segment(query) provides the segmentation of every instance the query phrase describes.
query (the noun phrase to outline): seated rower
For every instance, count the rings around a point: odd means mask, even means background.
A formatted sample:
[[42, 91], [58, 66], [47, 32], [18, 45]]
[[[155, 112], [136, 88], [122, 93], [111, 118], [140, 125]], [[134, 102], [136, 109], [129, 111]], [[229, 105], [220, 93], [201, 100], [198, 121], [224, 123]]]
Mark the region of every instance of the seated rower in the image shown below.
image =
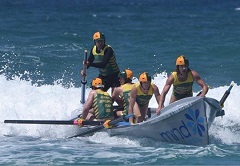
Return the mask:
[[110, 120], [114, 118], [113, 114], [112, 99], [109, 93], [104, 91], [103, 90], [104, 86], [101, 79], [100, 78], [96, 78], [92, 80], [92, 89], [89, 93], [89, 95], [83, 109], [82, 113], [82, 117], [84, 120], [88, 120], [93, 121], [93, 120], [100, 121]]
[[123, 115], [128, 115], [128, 111], [129, 103], [130, 94], [131, 90], [134, 85], [132, 82], [133, 74], [133, 72], [129, 69], [128, 69], [121, 71], [118, 76], [121, 85], [120, 87], [116, 87], [113, 92], [112, 95], [113, 103], [115, 100], [119, 107], [116, 109], [115, 109], [117, 117], [119, 117]]

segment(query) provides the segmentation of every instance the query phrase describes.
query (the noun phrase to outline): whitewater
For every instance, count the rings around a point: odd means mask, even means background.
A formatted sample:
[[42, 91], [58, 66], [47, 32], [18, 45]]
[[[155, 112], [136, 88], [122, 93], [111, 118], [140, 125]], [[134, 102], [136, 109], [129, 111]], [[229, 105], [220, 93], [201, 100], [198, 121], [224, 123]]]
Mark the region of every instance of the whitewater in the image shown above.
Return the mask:
[[[64, 88], [61, 84], [57, 83], [53, 85], [46, 85], [40, 86], [32, 85], [31, 81], [21, 80], [18, 76], [13, 80], [7, 80], [2, 74], [0, 77], [0, 85], [1, 89], [0, 93], [1, 97], [0, 104], [0, 121], [1, 137], [8, 136], [26, 136], [46, 138], [46, 139], [53, 138], [65, 138], [72, 135], [75, 127], [71, 126], [38, 125], [3, 124], [4, 120], [8, 119], [25, 120], [70, 120], [72, 118], [72, 112], [78, 108], [82, 108], [82, 104], [80, 102], [81, 88], [77, 88], [73, 87], [69, 88]], [[239, 115], [240, 105], [238, 97], [240, 88], [235, 82], [234, 85], [229, 96], [224, 104], [225, 116], [216, 118], [210, 130], [210, 134], [217, 140], [225, 144], [229, 144], [240, 143], [238, 130], [240, 130], [240, 113]], [[210, 88], [206, 96], [217, 99], [219, 101], [228, 87], [227, 85], [214, 88]], [[165, 83], [168, 74], [164, 72], [156, 75], [152, 81], [159, 87], [160, 93]], [[150, 101], [149, 107], [155, 108], [158, 106], [154, 96]], [[170, 91], [166, 97], [165, 106], [168, 105], [170, 97]], [[90, 88], [87, 88], [85, 94], [88, 95]], [[133, 82], [137, 81], [136, 77]], [[194, 95], [198, 94], [194, 91]]]

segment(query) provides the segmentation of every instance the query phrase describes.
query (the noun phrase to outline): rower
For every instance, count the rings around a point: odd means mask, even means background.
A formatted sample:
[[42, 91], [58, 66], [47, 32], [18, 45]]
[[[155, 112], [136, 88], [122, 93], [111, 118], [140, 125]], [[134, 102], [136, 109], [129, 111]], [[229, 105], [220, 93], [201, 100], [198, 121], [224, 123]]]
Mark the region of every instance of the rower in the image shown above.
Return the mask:
[[[142, 122], [145, 118], [148, 108], [149, 103], [154, 93], [157, 102], [159, 105], [160, 95], [159, 90], [157, 86], [153, 83], [151, 81], [151, 76], [146, 72], [144, 72], [140, 74], [139, 78], [139, 82], [136, 83], [133, 87], [130, 93], [130, 95], [129, 108], [128, 113], [131, 114], [134, 112], [136, 119], [136, 123]], [[132, 117], [128, 119], [130, 123], [133, 124], [133, 119]], [[160, 108], [159, 106], [156, 110], [156, 113], [157, 111], [160, 115]]]
[[96, 78], [92, 80], [91, 86], [92, 90], [90, 91], [86, 102], [84, 105], [81, 118], [82, 118], [85, 120], [91, 120], [102, 121], [109, 120], [113, 119], [113, 112], [112, 99], [109, 93], [103, 90], [104, 86], [101, 78]]
[[121, 86], [115, 88], [112, 94], [112, 98], [114, 102], [115, 100], [118, 105], [118, 108], [115, 109], [116, 115], [118, 117], [123, 116], [121, 115], [126, 115], [128, 114], [129, 102], [130, 94], [131, 90], [134, 85], [132, 82], [133, 77], [133, 73], [132, 70], [128, 69], [121, 71], [118, 76]]
[[192, 97], [193, 95], [192, 89], [194, 81], [195, 82], [202, 88], [201, 94], [198, 95], [201, 97], [205, 97], [208, 91], [208, 87], [206, 83], [202, 80], [199, 74], [195, 71], [189, 68], [189, 62], [187, 58], [183, 55], [180, 55], [176, 60], [176, 68], [168, 78], [164, 87], [163, 88], [161, 95], [160, 102], [161, 110], [164, 106], [165, 98], [171, 86], [173, 85], [173, 91], [170, 100], [169, 104], [186, 97]]

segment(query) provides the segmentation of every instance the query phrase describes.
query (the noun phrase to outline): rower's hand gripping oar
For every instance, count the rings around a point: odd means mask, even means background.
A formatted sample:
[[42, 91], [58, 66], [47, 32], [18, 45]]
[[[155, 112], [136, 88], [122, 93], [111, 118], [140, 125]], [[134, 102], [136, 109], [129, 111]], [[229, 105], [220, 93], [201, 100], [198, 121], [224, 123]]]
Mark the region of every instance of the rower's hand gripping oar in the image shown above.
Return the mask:
[[85, 121], [80, 119], [76, 119], [74, 120], [67, 120], [69, 121], [63, 120], [4, 120], [4, 123], [8, 123], [23, 124], [41, 124], [58, 125], [76, 125], [80, 126], [89, 125], [94, 126], [103, 124], [103, 122], [99, 121]]
[[[202, 90], [199, 92], [198, 92], [196, 96], [200, 96], [202, 94]], [[207, 87], [209, 91], [210, 87], [210, 86], [208, 85]]]
[[84, 104], [85, 102], [85, 90], [87, 81], [86, 72], [87, 68], [85, 64], [87, 63], [87, 50], [85, 50], [84, 53], [84, 62], [83, 67], [82, 71], [83, 69], [83, 74], [81, 82], [81, 101], [80, 99], [81, 104]]
[[[234, 82], [232, 81], [229, 87], [225, 92], [219, 103], [222, 108], [224, 107], [224, 103], [229, 95], [231, 90], [234, 85]], [[202, 92], [201, 90], [196, 96], [200, 96]], [[208, 86], [208, 90], [210, 87], [211, 86]]]
[[79, 134], [69, 137], [67, 138], [80, 137], [84, 136], [88, 134], [94, 133], [101, 130], [105, 128], [108, 128], [109, 126], [113, 126], [120, 122], [125, 121], [129, 118], [135, 115], [133, 114], [129, 114], [124, 116], [123, 116], [113, 120], [108, 121], [108, 120], [106, 121], [102, 124], [98, 126], [96, 126], [92, 128], [88, 129], [84, 131]]

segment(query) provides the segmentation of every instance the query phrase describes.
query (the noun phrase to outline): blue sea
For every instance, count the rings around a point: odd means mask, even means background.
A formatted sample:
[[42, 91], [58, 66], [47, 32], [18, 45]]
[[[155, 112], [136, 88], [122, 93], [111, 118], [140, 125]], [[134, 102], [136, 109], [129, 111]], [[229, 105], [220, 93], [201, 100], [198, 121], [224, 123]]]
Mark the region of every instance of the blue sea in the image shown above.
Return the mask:
[[[0, 0], [0, 145], [0, 165], [238, 165], [240, 161], [240, 103], [239, 99], [240, 91], [240, 79], [239, 75], [240, 65], [240, 0], [125, 0], [104, 0], [100, 1], [94, 0]], [[204, 147], [174, 144], [159, 142], [145, 138], [111, 137], [106, 132], [99, 132], [91, 136], [80, 138], [66, 138], [73, 135], [77, 126], [22, 124], [5, 124], [4, 120], [8, 119], [49, 120], [71, 120], [73, 110], [83, 107], [80, 102], [81, 92], [81, 79], [80, 72], [84, 55], [84, 50], [88, 50], [88, 54], [93, 45], [92, 34], [97, 31], [102, 31], [106, 37], [106, 43], [113, 47], [120, 69], [130, 68], [134, 72], [135, 80], [141, 72], [146, 71], [152, 75], [153, 81], [158, 87], [161, 92], [168, 76], [175, 68], [175, 59], [182, 54], [187, 56], [190, 62], [190, 68], [198, 72], [203, 80], [210, 86], [207, 96], [220, 100], [232, 81], [234, 85], [231, 92], [224, 105], [225, 116], [216, 118], [210, 129], [210, 144]], [[87, 71], [87, 80], [86, 97], [90, 90], [89, 85], [92, 79], [98, 75], [98, 70], [90, 67]], [[150, 107], [158, 107], [153, 97], [150, 102]], [[194, 95], [202, 89], [196, 84], [194, 88]], [[170, 91], [166, 98], [165, 106], [169, 104]]]

